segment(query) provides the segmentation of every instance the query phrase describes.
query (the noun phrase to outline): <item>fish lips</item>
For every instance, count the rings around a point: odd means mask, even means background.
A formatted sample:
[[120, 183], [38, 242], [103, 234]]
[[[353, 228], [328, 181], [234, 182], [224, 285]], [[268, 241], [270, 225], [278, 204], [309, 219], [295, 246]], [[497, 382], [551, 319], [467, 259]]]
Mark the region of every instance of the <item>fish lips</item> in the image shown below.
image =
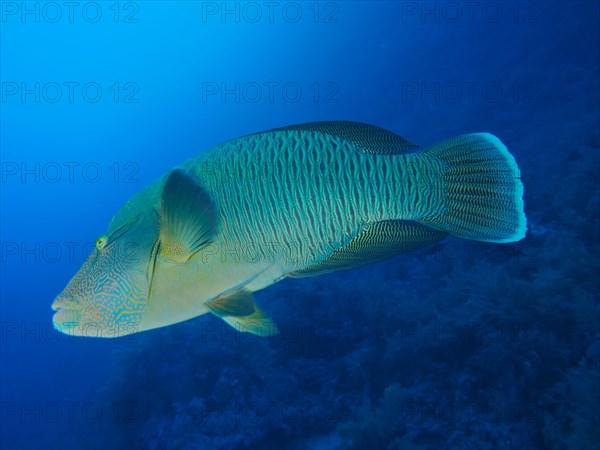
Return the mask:
[[73, 310], [78, 310], [80, 307], [79, 301], [70, 296], [67, 296], [61, 293], [55, 300], [52, 304], [51, 307], [54, 311], [58, 311], [66, 309]]
[[103, 324], [98, 323], [91, 320], [93, 316], [92, 311], [81, 306], [79, 302], [59, 296], [53, 303], [51, 307], [55, 312], [52, 318], [53, 325], [56, 330], [66, 335], [86, 337], [112, 337], [112, 332], [105, 330]]
[[53, 308], [56, 311], [52, 319], [54, 328], [63, 333], [68, 334], [76, 334], [75, 332], [80, 326], [81, 313], [78, 309], [63, 308], [59, 307], [55, 308], [53, 304]]
[[60, 295], [53, 303], [51, 307], [55, 312], [52, 319], [54, 328], [63, 333], [68, 334], [74, 334], [75, 331], [80, 324], [81, 314], [79, 302], [70, 298], [66, 298]]

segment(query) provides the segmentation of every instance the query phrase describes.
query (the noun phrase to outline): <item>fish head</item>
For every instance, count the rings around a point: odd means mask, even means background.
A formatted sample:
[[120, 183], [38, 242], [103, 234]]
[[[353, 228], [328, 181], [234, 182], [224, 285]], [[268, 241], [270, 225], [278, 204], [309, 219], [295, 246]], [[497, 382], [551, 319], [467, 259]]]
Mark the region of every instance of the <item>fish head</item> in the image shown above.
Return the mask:
[[95, 248], [76, 274], [51, 305], [54, 311], [53, 324], [58, 331], [70, 335], [94, 337], [118, 337], [139, 332], [139, 323], [148, 303], [150, 254], [156, 241], [157, 232], [151, 220], [141, 220], [139, 216], [118, 226], [111, 224], [112, 232], [97, 238]]

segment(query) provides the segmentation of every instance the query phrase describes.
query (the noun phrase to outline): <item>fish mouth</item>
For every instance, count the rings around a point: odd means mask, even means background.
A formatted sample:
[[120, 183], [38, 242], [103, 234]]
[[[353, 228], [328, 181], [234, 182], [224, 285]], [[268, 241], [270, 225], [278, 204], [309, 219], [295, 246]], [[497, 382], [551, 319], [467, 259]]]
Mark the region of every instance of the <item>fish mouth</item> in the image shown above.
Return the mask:
[[67, 310], [79, 310], [80, 306], [79, 301], [72, 299], [67, 299], [63, 297], [58, 297], [51, 305], [52, 310], [56, 311]]
[[53, 326], [59, 331], [66, 334], [75, 334], [76, 329], [78, 329], [80, 322], [80, 311], [75, 309], [59, 307], [58, 306], [56, 310], [53, 305], [53, 309], [56, 311], [52, 318]]
[[80, 323], [81, 308], [79, 302], [70, 297], [60, 296], [51, 304], [51, 309], [55, 312], [52, 318], [53, 326], [59, 331], [66, 334], [76, 334], [76, 331]]

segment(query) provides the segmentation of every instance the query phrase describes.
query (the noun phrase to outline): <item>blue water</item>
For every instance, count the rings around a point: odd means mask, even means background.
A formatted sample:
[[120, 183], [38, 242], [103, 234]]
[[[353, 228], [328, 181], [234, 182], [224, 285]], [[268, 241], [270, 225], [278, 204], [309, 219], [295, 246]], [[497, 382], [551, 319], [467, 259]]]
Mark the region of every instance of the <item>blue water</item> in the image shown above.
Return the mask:
[[[0, 28], [1, 127], [0, 444], [1, 449], [217, 449], [238, 448], [295, 449], [597, 449], [600, 441], [599, 210], [600, 85], [599, 3], [593, 1], [473, 2], [156, 2], [1, 2]], [[109, 219], [134, 193], [190, 155], [230, 138], [287, 124], [334, 119], [361, 121], [385, 127], [425, 147], [441, 139], [478, 130], [494, 133], [507, 145], [521, 167], [529, 229], [526, 239], [514, 244], [495, 245], [455, 239], [375, 265], [311, 279], [285, 280], [257, 294], [257, 299], [281, 326], [283, 334], [270, 340], [239, 334], [217, 319], [209, 316], [112, 341], [63, 336], [52, 329], [50, 304], [84, 261], [96, 237], [106, 231]]]

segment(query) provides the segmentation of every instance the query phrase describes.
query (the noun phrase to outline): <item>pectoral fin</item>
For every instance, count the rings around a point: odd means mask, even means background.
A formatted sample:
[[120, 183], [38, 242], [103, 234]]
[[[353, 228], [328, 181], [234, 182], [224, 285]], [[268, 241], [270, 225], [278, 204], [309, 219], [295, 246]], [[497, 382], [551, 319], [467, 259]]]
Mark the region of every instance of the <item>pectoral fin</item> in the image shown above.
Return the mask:
[[218, 225], [217, 208], [208, 191], [193, 178], [189, 172], [177, 168], [169, 176], [165, 184], [161, 200], [160, 229], [160, 256], [177, 263], [185, 263], [199, 250], [210, 243], [216, 234]]

